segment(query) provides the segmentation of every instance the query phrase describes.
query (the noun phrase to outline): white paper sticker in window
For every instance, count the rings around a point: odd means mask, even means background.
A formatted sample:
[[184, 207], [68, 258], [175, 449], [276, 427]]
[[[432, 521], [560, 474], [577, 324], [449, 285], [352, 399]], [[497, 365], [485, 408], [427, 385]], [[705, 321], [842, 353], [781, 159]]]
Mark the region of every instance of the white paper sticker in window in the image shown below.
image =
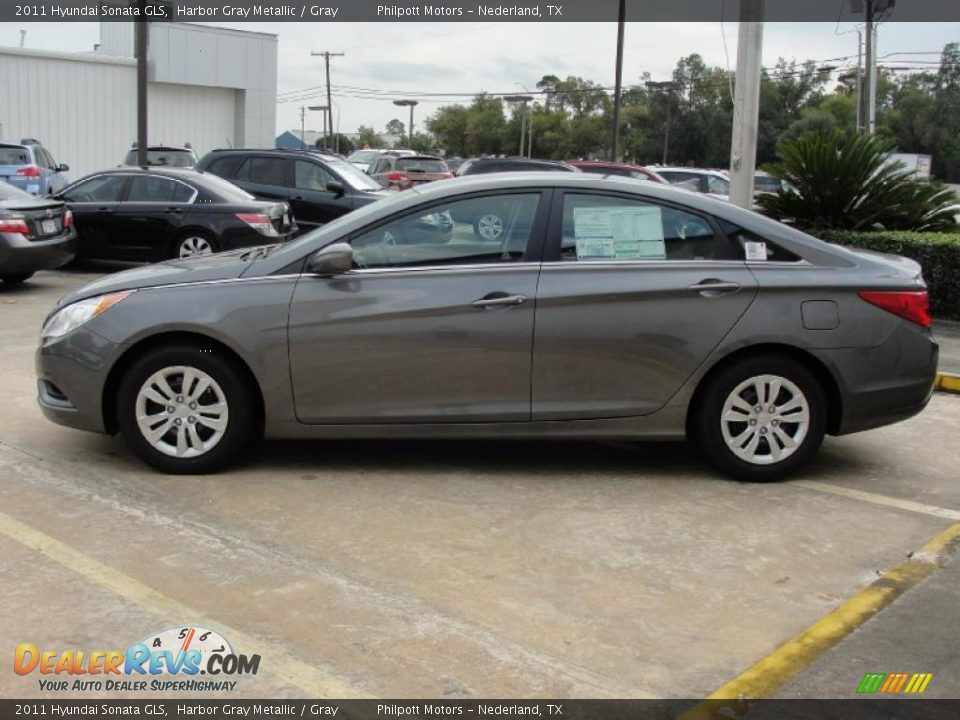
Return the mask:
[[578, 259], [608, 259], [625, 260], [662, 259], [666, 257], [661, 208], [653, 206], [609, 206], [605, 207], [584, 207], [574, 208], [574, 232]]
[[768, 256], [767, 253], [766, 243], [762, 241], [746, 241], [745, 245], [746, 261], [766, 261]]

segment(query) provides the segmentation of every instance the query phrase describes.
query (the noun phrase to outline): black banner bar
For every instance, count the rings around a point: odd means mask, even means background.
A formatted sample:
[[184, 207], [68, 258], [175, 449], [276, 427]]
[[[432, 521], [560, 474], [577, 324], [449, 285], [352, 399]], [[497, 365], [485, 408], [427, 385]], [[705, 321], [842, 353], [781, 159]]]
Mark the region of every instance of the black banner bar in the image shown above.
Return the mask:
[[[476, 0], [444, 0], [421, 2], [402, 0], [149, 0], [144, 8], [138, 0], [39, 0], [35, 2], [3, 0], [0, 4], [0, 21], [37, 22], [148, 20], [152, 21], [265, 22], [617, 22], [619, 0], [517, 0], [513, 2], [484, 2]], [[626, 0], [626, 22], [695, 21], [738, 21], [740, 11], [740, 0]], [[773, 22], [859, 22], [864, 20], [863, 1], [841, 0], [765, 0], [763, 14], [765, 20]], [[872, 0], [879, 9], [877, 19], [886, 22], [941, 22], [960, 21], [960, 0]]]

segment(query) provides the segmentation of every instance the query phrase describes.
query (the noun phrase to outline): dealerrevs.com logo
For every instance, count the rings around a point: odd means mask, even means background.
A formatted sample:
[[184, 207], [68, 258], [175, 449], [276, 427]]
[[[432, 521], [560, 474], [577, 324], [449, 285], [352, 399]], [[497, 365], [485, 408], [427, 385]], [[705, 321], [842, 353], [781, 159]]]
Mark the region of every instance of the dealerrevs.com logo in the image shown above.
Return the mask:
[[14, 670], [17, 675], [25, 676], [38, 675], [39, 689], [47, 691], [188, 691], [228, 691], [236, 689], [237, 681], [234, 677], [257, 674], [261, 656], [237, 654], [227, 640], [215, 631], [200, 627], [182, 627], [163, 630], [124, 650], [60, 650], [42, 649], [31, 643], [22, 643], [16, 646], [14, 657]]

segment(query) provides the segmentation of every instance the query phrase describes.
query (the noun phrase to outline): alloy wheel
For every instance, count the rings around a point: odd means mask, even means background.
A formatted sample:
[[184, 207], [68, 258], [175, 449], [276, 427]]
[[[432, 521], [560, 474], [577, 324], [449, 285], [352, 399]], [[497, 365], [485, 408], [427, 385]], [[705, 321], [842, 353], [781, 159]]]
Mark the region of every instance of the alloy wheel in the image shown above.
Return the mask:
[[229, 408], [225, 394], [217, 382], [208, 374], [196, 368], [185, 366], [170, 366], [155, 372], [143, 383], [136, 397], [136, 422], [143, 437], [157, 450], [167, 455], [180, 458], [198, 457], [210, 451], [223, 438], [229, 419]]
[[213, 254], [213, 249], [211, 244], [206, 238], [199, 236], [190, 236], [185, 238], [179, 243], [178, 252], [180, 258], [188, 258], [192, 257]]
[[477, 230], [479, 235], [486, 240], [495, 240], [499, 238], [503, 232], [503, 220], [499, 215], [493, 214], [485, 214], [480, 217], [477, 222]]
[[738, 458], [753, 465], [771, 465], [787, 459], [799, 449], [807, 436], [811, 414], [808, 400], [796, 384], [779, 375], [765, 374], [748, 378], [735, 387], [726, 398], [720, 416], [722, 437], [728, 449]]

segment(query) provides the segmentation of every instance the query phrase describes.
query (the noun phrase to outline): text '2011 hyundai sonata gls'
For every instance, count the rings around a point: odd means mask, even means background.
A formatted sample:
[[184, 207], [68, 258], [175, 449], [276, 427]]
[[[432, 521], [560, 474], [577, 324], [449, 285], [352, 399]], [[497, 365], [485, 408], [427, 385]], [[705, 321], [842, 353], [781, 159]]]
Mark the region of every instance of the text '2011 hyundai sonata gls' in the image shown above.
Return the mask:
[[[142, 460], [168, 473], [201, 473], [225, 466], [262, 433], [271, 438], [550, 438], [693, 439], [723, 472], [756, 481], [785, 477], [813, 457], [825, 433], [844, 434], [892, 423], [920, 412], [931, 396], [937, 357], [919, 265], [911, 261], [839, 248], [727, 203], [664, 186], [618, 178], [547, 172], [492, 175], [431, 184], [357, 210], [291, 243], [163, 263], [107, 276], [67, 295], [45, 322], [37, 358], [40, 406], [49, 419], [74, 428], [122, 434]], [[479, 232], [468, 219], [487, 214], [501, 218], [498, 233]]]

